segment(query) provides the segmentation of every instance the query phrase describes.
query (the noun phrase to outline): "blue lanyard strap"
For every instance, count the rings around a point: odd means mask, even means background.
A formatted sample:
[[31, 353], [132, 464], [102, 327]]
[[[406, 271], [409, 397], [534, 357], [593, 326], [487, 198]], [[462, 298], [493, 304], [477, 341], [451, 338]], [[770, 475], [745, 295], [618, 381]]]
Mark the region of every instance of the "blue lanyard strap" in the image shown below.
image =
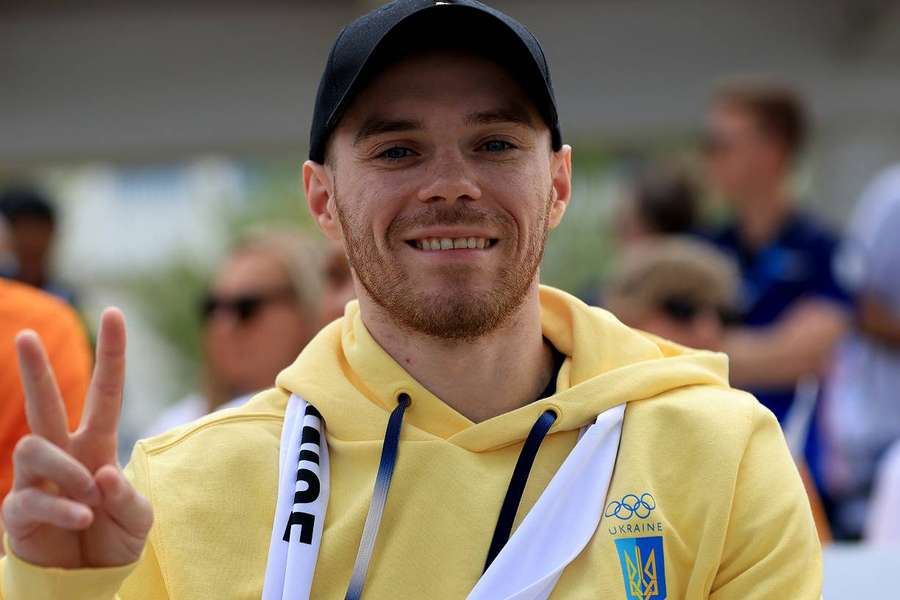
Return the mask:
[[505, 545], [510, 537], [514, 520], [517, 513], [528, 477], [541, 444], [557, 417], [556, 412], [547, 409], [534, 424], [523, 446], [512, 475], [509, 486], [500, 511], [494, 533], [484, 566], [485, 572]]
[[349, 585], [344, 600], [358, 600], [362, 593], [369, 565], [374, 548], [379, 527], [384, 511], [388, 492], [393, 474], [398, 452], [400, 432], [405, 409], [410, 405], [410, 396], [402, 392], [398, 397], [398, 405], [392, 412], [389, 418], [382, 450], [379, 468], [374, 485], [373, 496], [369, 509]]
[[[399, 440], [404, 413], [410, 402], [409, 394], [401, 393], [398, 397], [398, 404], [389, 417], [372, 498], [349, 584], [344, 600], [359, 600], [362, 594], [369, 565], [373, 552], [398, 454]], [[530, 471], [542, 442], [557, 417], [555, 411], [547, 410], [535, 422], [524, 444], [516, 464], [497, 522], [484, 569], [487, 569], [508, 541]]]

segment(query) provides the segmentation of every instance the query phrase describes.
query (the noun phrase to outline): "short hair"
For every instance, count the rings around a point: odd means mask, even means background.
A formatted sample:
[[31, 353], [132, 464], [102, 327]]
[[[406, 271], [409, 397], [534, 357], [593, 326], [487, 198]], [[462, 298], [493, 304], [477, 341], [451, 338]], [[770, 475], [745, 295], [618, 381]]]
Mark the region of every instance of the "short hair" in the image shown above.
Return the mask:
[[628, 250], [619, 262], [607, 284], [605, 295], [608, 308], [626, 321], [643, 311], [657, 307], [669, 297], [689, 298], [699, 302], [719, 307], [734, 309], [738, 291], [738, 276], [736, 267], [731, 260], [709, 244], [690, 238], [674, 236], [642, 243]]
[[699, 209], [698, 191], [694, 182], [684, 171], [665, 168], [654, 168], [639, 175], [633, 186], [633, 199], [635, 212], [643, 225], [653, 233], [660, 234], [674, 234], [687, 233], [694, 229], [697, 221]]
[[804, 104], [797, 92], [785, 85], [773, 82], [756, 79], [732, 80], [719, 86], [714, 95], [714, 103], [729, 105], [751, 113], [765, 133], [771, 136], [783, 146], [788, 156], [793, 159], [802, 151], [806, 143], [808, 134], [808, 118]]
[[28, 185], [15, 185], [0, 191], [0, 213], [10, 225], [14, 225], [17, 220], [24, 218], [32, 218], [42, 220], [51, 225], [55, 224], [56, 218], [55, 209], [48, 196], [36, 188]]

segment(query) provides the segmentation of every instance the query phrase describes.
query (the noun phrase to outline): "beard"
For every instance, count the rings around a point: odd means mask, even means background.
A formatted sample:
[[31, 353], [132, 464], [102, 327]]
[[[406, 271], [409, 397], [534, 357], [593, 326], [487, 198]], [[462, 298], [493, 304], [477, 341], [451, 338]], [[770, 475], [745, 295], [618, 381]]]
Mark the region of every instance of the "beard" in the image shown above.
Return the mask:
[[[386, 252], [380, 250], [368, 225], [344, 211], [335, 187], [335, 204], [343, 231], [348, 259], [360, 282], [373, 300], [384, 309], [391, 319], [406, 329], [436, 338], [450, 340], [472, 340], [490, 333], [504, 323], [523, 303], [539, 268], [549, 230], [548, 223], [552, 192], [548, 192], [534, 229], [525, 240], [519, 239], [514, 220], [506, 214], [467, 206], [460, 202], [449, 205], [439, 204], [431, 205], [412, 215], [398, 217], [389, 226], [385, 236]], [[501, 239], [492, 251], [506, 253], [500, 269], [492, 277], [490, 290], [472, 290], [468, 284], [475, 268], [467, 265], [445, 265], [440, 270], [447, 284], [444, 290], [431, 292], [416, 288], [414, 275], [390, 254], [399, 251], [405, 243], [402, 234], [416, 227], [431, 227], [455, 225], [490, 226], [501, 233]], [[522, 255], [514, 255], [518, 248]]]

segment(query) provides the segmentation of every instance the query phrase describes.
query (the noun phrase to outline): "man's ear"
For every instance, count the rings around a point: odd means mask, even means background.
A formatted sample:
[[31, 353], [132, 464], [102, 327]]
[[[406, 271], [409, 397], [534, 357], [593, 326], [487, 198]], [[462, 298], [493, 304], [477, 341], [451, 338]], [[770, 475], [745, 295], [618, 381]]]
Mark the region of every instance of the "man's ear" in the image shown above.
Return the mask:
[[573, 149], [568, 145], [563, 145], [560, 150], [552, 153], [550, 161], [552, 182], [552, 195], [549, 216], [549, 226], [552, 230], [559, 225], [571, 198], [572, 184], [571, 178], [572, 174], [571, 154]]
[[334, 201], [334, 189], [333, 180], [326, 166], [307, 159], [303, 165], [303, 183], [308, 207], [311, 215], [322, 231], [329, 239], [337, 241], [341, 240], [341, 229]]

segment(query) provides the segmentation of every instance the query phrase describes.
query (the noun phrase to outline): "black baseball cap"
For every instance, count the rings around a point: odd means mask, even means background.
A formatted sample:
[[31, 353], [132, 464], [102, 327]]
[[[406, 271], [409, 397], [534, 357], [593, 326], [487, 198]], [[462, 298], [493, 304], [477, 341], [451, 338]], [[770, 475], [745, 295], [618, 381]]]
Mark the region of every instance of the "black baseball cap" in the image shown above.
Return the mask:
[[330, 136], [355, 97], [376, 74], [402, 56], [408, 56], [419, 50], [435, 48], [457, 48], [471, 51], [494, 61], [509, 71], [526, 91], [550, 130], [553, 149], [560, 150], [562, 142], [555, 99], [548, 65], [539, 42], [525, 26], [503, 13], [474, 0], [396, 0], [355, 20], [340, 32], [331, 50], [318, 88], [311, 128], [309, 159], [324, 164], [327, 144]]

